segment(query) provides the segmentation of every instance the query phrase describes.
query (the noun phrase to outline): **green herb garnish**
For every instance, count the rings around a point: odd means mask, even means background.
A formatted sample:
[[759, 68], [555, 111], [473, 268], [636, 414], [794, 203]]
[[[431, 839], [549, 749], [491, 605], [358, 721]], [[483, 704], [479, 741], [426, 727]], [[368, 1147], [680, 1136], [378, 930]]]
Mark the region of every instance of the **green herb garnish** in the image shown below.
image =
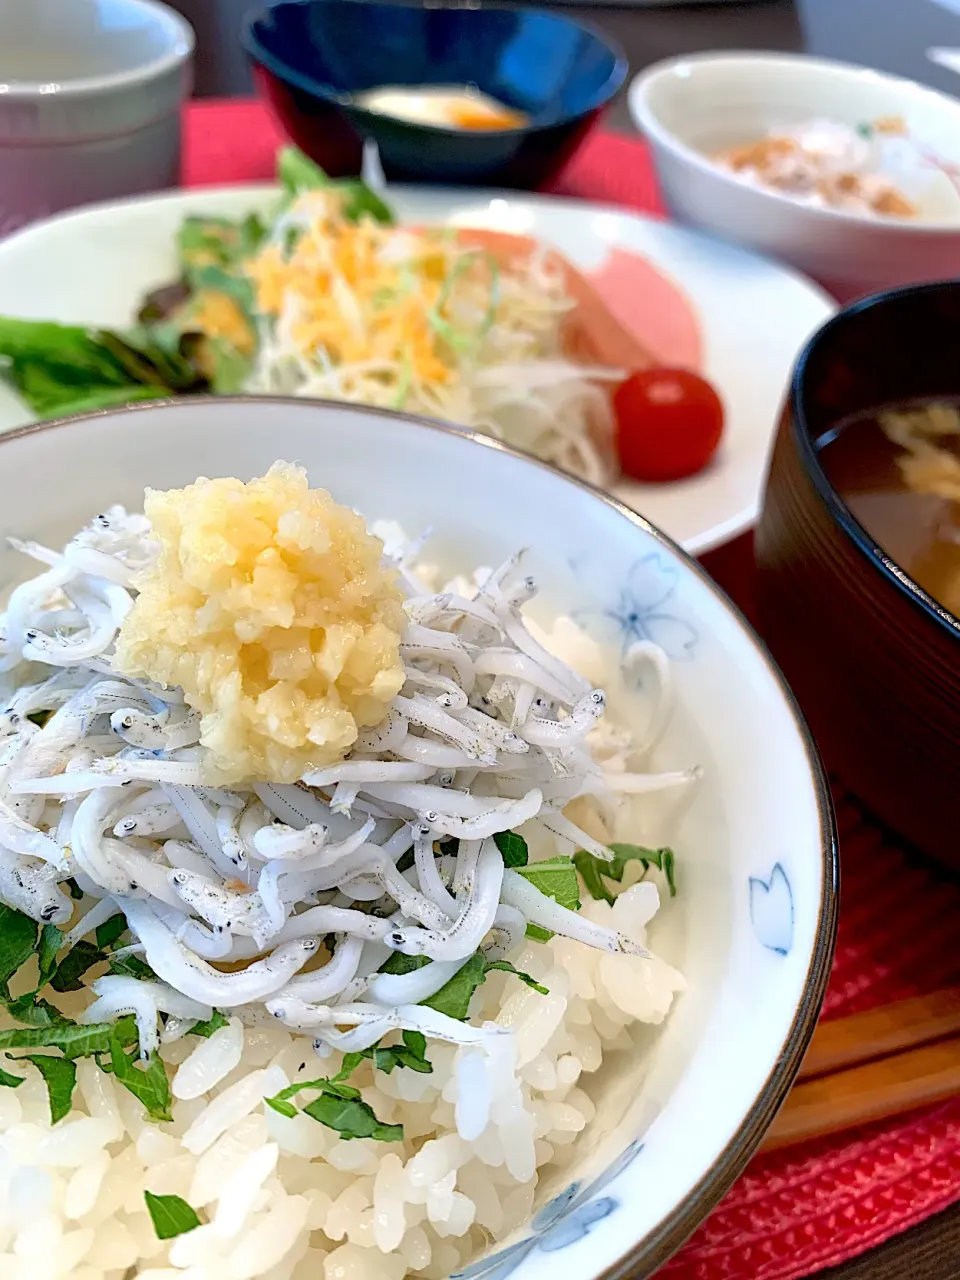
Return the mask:
[[470, 1002], [474, 993], [491, 971], [504, 971], [514, 974], [529, 986], [544, 995], [549, 994], [548, 989], [540, 985], [529, 975], [517, 969], [507, 961], [488, 962], [481, 952], [476, 952], [466, 963], [435, 995], [420, 1003], [461, 1022], [468, 1017]]
[[156, 980], [156, 975], [149, 964], [133, 953], [110, 957], [108, 973], [114, 975], [133, 977], [145, 981]]
[[48, 924], [41, 928], [37, 950], [39, 977], [38, 990], [48, 983], [57, 967], [56, 958], [62, 945], [63, 937], [62, 931], [54, 925]]
[[219, 1010], [215, 1009], [210, 1019], [197, 1022], [190, 1030], [190, 1034], [198, 1035], [204, 1038], [208, 1038], [217, 1030], [228, 1025], [228, 1018]]
[[516, 869], [528, 865], [528, 848], [526, 840], [516, 832], [507, 831], [494, 834], [494, 840], [502, 856], [505, 867]]
[[305, 1114], [337, 1132], [344, 1139], [369, 1138], [383, 1142], [403, 1141], [403, 1129], [401, 1124], [386, 1124], [379, 1121], [370, 1106], [362, 1100], [358, 1091], [346, 1085], [327, 1082], [318, 1097], [302, 1109]]
[[529, 987], [544, 996], [549, 995], [549, 989], [536, 981], [532, 976], [516, 968], [511, 962], [504, 960], [487, 963], [484, 976], [492, 971], [502, 971], [512, 974]]
[[109, 1042], [109, 1066], [102, 1060], [98, 1060], [101, 1069], [110, 1071], [118, 1082], [142, 1103], [151, 1119], [164, 1122], [172, 1122], [170, 1087], [163, 1062], [157, 1054], [145, 1067], [140, 1062], [137, 1048], [128, 1054], [120, 1037], [114, 1034]]
[[272, 1097], [265, 1099], [266, 1104], [279, 1113], [290, 1118], [298, 1113], [291, 1100], [304, 1090], [319, 1091], [319, 1096], [303, 1108], [303, 1113], [337, 1132], [343, 1139], [368, 1138], [384, 1142], [403, 1141], [402, 1125], [391, 1125], [380, 1122], [370, 1106], [363, 1102], [359, 1091], [338, 1080], [320, 1079], [292, 1084]]
[[97, 948], [104, 950], [112, 949], [127, 930], [126, 919], [122, 913], [117, 913], [97, 927], [95, 934]]
[[71, 1111], [73, 1091], [76, 1084], [76, 1063], [68, 1058], [37, 1054], [26, 1054], [21, 1056], [31, 1062], [40, 1070], [47, 1088], [51, 1125], [55, 1124]]
[[34, 953], [37, 947], [38, 930], [36, 922], [17, 910], [0, 903], [0, 985], [5, 993], [10, 979]]
[[407, 956], [400, 952], [393, 952], [380, 968], [379, 972], [398, 976], [402, 976], [420, 969], [431, 962], [430, 958], [422, 955], [414, 956]]
[[[571, 859], [565, 856], [557, 856], [551, 859], [515, 868], [518, 874], [522, 875], [541, 892], [569, 910], [577, 911], [580, 907], [579, 886], [576, 869]], [[553, 936], [552, 932], [534, 924], [528, 924], [526, 931], [528, 938], [546, 943]]]
[[97, 947], [82, 939], [65, 956], [49, 979], [51, 985], [55, 991], [63, 993], [82, 989], [83, 985], [81, 978], [90, 968], [106, 959], [106, 954]]
[[599, 859], [584, 850], [579, 850], [574, 856], [574, 862], [587, 890], [594, 899], [604, 900], [612, 904], [615, 900], [615, 896], [604, 882], [604, 878], [621, 884], [627, 862], [639, 860], [645, 873], [652, 866], [663, 874], [671, 897], [676, 896], [675, 857], [671, 848], [653, 849], [626, 843], [612, 843], [608, 846], [615, 857], [608, 862]]
[[403, 1067], [422, 1074], [432, 1073], [433, 1068], [426, 1056], [426, 1038], [419, 1032], [404, 1030], [401, 1036], [401, 1043], [388, 1046], [377, 1045], [365, 1050], [346, 1054], [340, 1072], [333, 1078], [335, 1083], [345, 1081], [364, 1060], [372, 1061], [374, 1068], [389, 1075], [396, 1068]]
[[132, 1017], [126, 1017], [115, 1023], [99, 1023], [80, 1025], [64, 1019], [44, 1025], [22, 1027], [0, 1031], [0, 1050], [26, 1048], [55, 1048], [60, 1050], [65, 1057], [72, 1058], [109, 1053], [112, 1038], [126, 1045], [137, 1040], [136, 1024]]
[[156, 1195], [145, 1189], [144, 1197], [158, 1240], [168, 1240], [189, 1232], [202, 1224], [197, 1213], [187, 1202], [177, 1195]]

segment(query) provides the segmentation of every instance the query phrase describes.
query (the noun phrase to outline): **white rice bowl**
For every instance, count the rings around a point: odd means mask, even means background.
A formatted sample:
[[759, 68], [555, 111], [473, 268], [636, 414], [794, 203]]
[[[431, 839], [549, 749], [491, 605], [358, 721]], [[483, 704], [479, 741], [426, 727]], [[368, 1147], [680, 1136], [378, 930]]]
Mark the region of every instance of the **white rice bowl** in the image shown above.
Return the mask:
[[[501, 1241], [529, 1240], [501, 1274], [537, 1278], [558, 1264], [535, 1244], [551, 1227], [529, 1225], [539, 1206], [575, 1181], [594, 1179], [631, 1143], [644, 1157], [618, 1172], [604, 1220], [565, 1241], [564, 1275], [586, 1280], [631, 1255], [645, 1275], [694, 1227], [749, 1155], [797, 1067], [816, 1015], [832, 947], [834, 868], [821, 780], [777, 678], [740, 623], [678, 553], [586, 490], [505, 453], [371, 411], [313, 404], [205, 401], [108, 414], [6, 438], [0, 448], [0, 534], [62, 541], [100, 507], [119, 501], [138, 510], [144, 487], [180, 486], [200, 474], [258, 475], [279, 455], [298, 459], [341, 501], [414, 530], [431, 526], [444, 573], [493, 562], [525, 544], [546, 598], [538, 617], [550, 648], [607, 691], [610, 717], [643, 726], [650, 699], [619, 666], [624, 627], [663, 643], [676, 659], [677, 711], [650, 764], [658, 769], [703, 768], [693, 796], [634, 800], [618, 838], [676, 848], [680, 888], [649, 932], [653, 958], [605, 954], [564, 938], [527, 943], [509, 959], [550, 990], [543, 996], [505, 973], [492, 973], [474, 995], [470, 1018], [512, 1028], [511, 1052], [497, 1058], [431, 1040], [432, 1074], [374, 1071], [366, 1061], [350, 1079], [382, 1122], [403, 1124], [403, 1142], [343, 1138], [302, 1113], [288, 1119], [262, 1102], [294, 1082], [335, 1074], [340, 1055], [318, 1059], [310, 1037], [232, 1017], [208, 1039], [187, 1036], [161, 1048], [173, 1091], [172, 1125], [150, 1122], [140, 1104], [89, 1059], [80, 1059], [72, 1111], [51, 1129], [46, 1086], [34, 1065], [13, 1068], [28, 1078], [18, 1089], [0, 1088], [0, 1278], [226, 1280], [399, 1280], [408, 1275], [443, 1280]], [[643, 943], [660, 895], [633, 862], [615, 905], [587, 900], [582, 913]], [[157, 1239], [143, 1192], [180, 1196], [199, 1212], [203, 1225], [168, 1242]], [[92, 998], [86, 990], [50, 998], [74, 1018]], [[2, 551], [0, 583], [24, 571]], [[786, 910], [775, 867], [788, 883]]]

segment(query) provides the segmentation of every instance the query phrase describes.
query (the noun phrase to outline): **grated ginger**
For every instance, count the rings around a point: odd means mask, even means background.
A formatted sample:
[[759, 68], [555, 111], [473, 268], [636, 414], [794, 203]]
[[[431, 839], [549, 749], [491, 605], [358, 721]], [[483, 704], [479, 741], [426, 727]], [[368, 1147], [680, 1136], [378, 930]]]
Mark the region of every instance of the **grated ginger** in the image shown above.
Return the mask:
[[123, 673], [182, 688], [187, 704], [201, 713], [201, 738], [209, 781], [225, 785], [248, 779], [293, 783], [308, 769], [342, 760], [363, 728], [380, 722], [405, 679], [399, 651], [403, 612], [393, 573], [381, 566], [382, 542], [367, 533], [362, 517], [335, 502], [325, 490], [310, 490], [305, 471], [278, 461], [264, 477], [245, 483], [231, 478], [201, 479], [181, 490], [147, 491], [144, 504], [160, 554], [138, 583], [140, 593], [118, 636], [116, 664]]

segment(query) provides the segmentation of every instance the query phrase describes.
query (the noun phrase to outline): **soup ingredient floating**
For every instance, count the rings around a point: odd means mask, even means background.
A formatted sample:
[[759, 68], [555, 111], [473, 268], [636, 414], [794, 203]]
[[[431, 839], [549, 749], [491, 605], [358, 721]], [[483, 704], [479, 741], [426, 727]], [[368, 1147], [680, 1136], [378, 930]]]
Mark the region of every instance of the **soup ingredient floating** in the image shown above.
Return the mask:
[[769, 132], [768, 136], [721, 150], [713, 158], [744, 182], [764, 187], [816, 207], [872, 216], [912, 219], [947, 216], [960, 219], [960, 196], [957, 192], [955, 170], [911, 136], [905, 122], [896, 116], [852, 127], [827, 119], [817, 119]]
[[354, 96], [355, 104], [371, 111], [414, 123], [470, 131], [495, 131], [522, 128], [530, 121], [528, 116], [475, 89], [452, 86], [384, 86]]
[[960, 411], [953, 403], [921, 402], [888, 407], [842, 422], [829, 435], [819, 451], [824, 470], [857, 519], [890, 557], [942, 606], [960, 618]]

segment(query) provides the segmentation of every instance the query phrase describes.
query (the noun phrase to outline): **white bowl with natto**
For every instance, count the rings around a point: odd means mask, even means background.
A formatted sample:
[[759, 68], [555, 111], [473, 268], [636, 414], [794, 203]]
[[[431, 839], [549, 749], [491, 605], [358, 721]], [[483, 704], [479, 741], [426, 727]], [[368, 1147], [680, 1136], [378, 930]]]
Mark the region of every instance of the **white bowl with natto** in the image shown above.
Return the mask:
[[179, 181], [181, 139], [180, 110], [191, 89], [192, 28], [176, 11], [155, 0], [0, 0], [0, 237], [25, 223], [71, 206], [166, 188]]
[[628, 90], [632, 119], [650, 142], [666, 204], [676, 219], [786, 262], [818, 281], [844, 300], [904, 284], [942, 279], [960, 273], [960, 219], [878, 217], [810, 206], [772, 190], [744, 182], [710, 158], [724, 148], [753, 141], [814, 119], [827, 119], [852, 127], [884, 117], [902, 117], [911, 135], [946, 163], [960, 164], [960, 101], [905, 79], [850, 64], [786, 54], [734, 53], [693, 55], [659, 62], [636, 77]]
[[574, 1144], [572, 1164], [539, 1185], [533, 1217], [465, 1272], [472, 1277], [548, 1280], [560, 1264], [569, 1280], [651, 1275], [705, 1217], [746, 1163], [786, 1095], [815, 1024], [831, 963], [837, 908], [836, 849], [828, 791], [813, 743], [785, 683], [754, 633], [698, 565], [644, 520], [608, 496], [481, 436], [384, 412], [333, 403], [236, 398], [170, 401], [19, 429], [0, 439], [0, 584], [26, 576], [20, 557], [5, 546], [10, 535], [58, 545], [102, 509], [117, 501], [140, 510], [144, 487], [182, 486], [200, 475], [254, 477], [280, 458], [306, 465], [311, 481], [372, 519], [393, 519], [411, 533], [432, 529], [426, 557], [447, 572], [500, 563], [522, 546], [542, 593], [530, 608], [539, 622], [571, 614], [608, 654], [610, 706], [638, 730], [646, 720], [648, 692], [623, 676], [620, 656], [633, 639], [652, 638], [673, 658], [676, 709], [650, 763], [655, 769], [699, 765], [703, 775], [684, 803], [636, 833], [639, 843], [668, 842], [676, 849], [679, 892], [661, 906], [649, 939], [652, 948], [683, 972], [689, 985], [660, 1029], [645, 1028], [633, 1051], [608, 1054], [598, 1075], [582, 1078], [598, 1112]]

